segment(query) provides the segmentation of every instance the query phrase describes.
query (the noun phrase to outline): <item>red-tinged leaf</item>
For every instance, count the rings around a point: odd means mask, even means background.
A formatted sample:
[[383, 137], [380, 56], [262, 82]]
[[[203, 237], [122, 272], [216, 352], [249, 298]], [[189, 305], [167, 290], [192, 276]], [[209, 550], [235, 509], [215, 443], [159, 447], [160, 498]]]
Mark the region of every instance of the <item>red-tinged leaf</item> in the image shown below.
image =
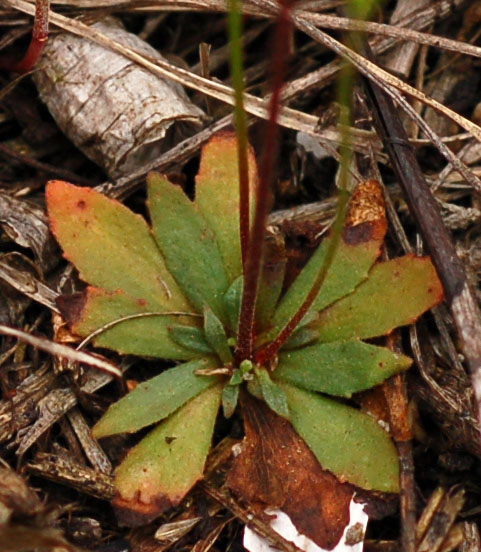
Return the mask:
[[398, 478], [399, 472], [399, 464], [396, 449], [390, 437], [377, 423], [373, 418], [351, 407], [318, 394], [300, 389], [294, 386], [279, 382], [287, 397], [292, 425], [304, 440], [324, 468], [330, 470], [342, 481], [347, 481], [359, 487], [369, 490], [378, 490], [384, 492], [398, 492], [399, 488]]
[[132, 433], [142, 428], [164, 419], [200, 393], [218, 382], [216, 377], [194, 375], [197, 370], [217, 367], [217, 362], [212, 359], [199, 359], [172, 368], [151, 379], [136, 386], [134, 390], [112, 405], [97, 423], [92, 430], [94, 437], [99, 438], [120, 433]]
[[273, 375], [275, 380], [279, 380], [287, 382], [308, 390], [322, 392], [343, 397], [349, 397], [354, 393], [367, 389], [379, 384], [386, 379], [402, 370], [408, 369], [412, 362], [409, 357], [393, 353], [385, 348], [367, 344], [359, 341], [349, 341], [347, 342], [317, 343], [294, 351], [280, 352], [278, 365]]
[[433, 265], [430, 259], [409, 255], [375, 265], [371, 271], [368, 279], [364, 282], [350, 295], [342, 299], [321, 313], [318, 321], [313, 323], [320, 333], [319, 341], [331, 341], [348, 340], [356, 338], [369, 338], [389, 333], [396, 327], [413, 323], [420, 315], [440, 302], [443, 297], [443, 289]]
[[129, 526], [143, 525], [154, 519], [170, 508], [176, 506], [202, 477], [206, 458], [210, 448], [214, 425], [220, 403], [221, 393], [221, 386], [217, 385], [208, 389], [190, 401], [162, 423], [129, 452], [122, 464], [117, 468], [115, 476], [115, 486], [117, 495], [113, 502], [119, 522]]
[[[129, 316], [156, 312], [156, 306], [146, 300], [137, 299], [128, 295], [122, 291], [111, 292], [89, 286], [85, 292], [68, 296], [60, 296], [57, 303], [64, 317], [69, 323], [74, 333], [85, 337], [106, 326], [110, 329], [100, 332], [93, 342], [98, 346], [115, 350], [123, 354], [132, 354], [176, 360], [187, 360], [201, 356], [197, 353], [180, 345], [171, 339], [169, 329], [172, 325], [181, 323], [188, 325], [199, 323], [198, 319], [190, 316], [168, 315], [159, 311], [158, 315], [122, 320]], [[119, 322], [111, 326], [115, 321]]]
[[[345, 228], [332, 262], [319, 292], [309, 310], [321, 310], [350, 293], [367, 277], [371, 267], [379, 255], [387, 227], [384, 210], [384, 202], [381, 189], [377, 181], [368, 181], [360, 185], [352, 195]], [[331, 238], [326, 238], [319, 247], [283, 297], [278, 306], [273, 317], [272, 328], [266, 336], [262, 336], [261, 342], [268, 342], [273, 340], [294, 316], [306, 299], [323, 265]]]
[[205, 220], [194, 205], [178, 186], [171, 183], [159, 174], [151, 173], [148, 178], [149, 205], [155, 239], [164, 255], [168, 268], [186, 295], [197, 308], [199, 312], [203, 311], [204, 306], [208, 305], [221, 320], [225, 320], [223, 297], [228, 288], [228, 280], [215, 236]]
[[63, 250], [65, 257], [75, 265], [79, 271], [81, 278], [91, 284], [112, 292], [121, 290], [137, 299], [148, 301], [157, 310], [192, 310], [169, 272], [147, 224], [142, 217], [133, 213], [119, 202], [110, 199], [91, 189], [78, 187], [62, 181], [53, 181], [48, 184], [46, 194], [48, 209], [52, 230]]
[[[242, 273], [242, 267], [239, 218], [239, 179], [236, 136], [234, 132], [223, 132], [214, 136], [203, 149], [199, 171], [196, 180], [196, 204], [216, 236], [230, 284]], [[249, 147], [248, 154], [249, 174], [251, 223], [254, 204], [254, 196], [257, 183], [257, 165], [253, 150]]]
[[290, 423], [273, 412], [262, 402], [246, 396], [242, 402], [245, 430], [246, 435], [242, 445], [242, 451], [235, 459], [228, 475], [228, 486], [239, 496], [261, 512], [267, 507], [280, 509], [288, 515], [300, 533], [304, 534], [325, 549], [330, 549], [338, 542], [349, 519], [349, 505], [354, 489], [348, 484], [339, 482], [336, 477], [323, 469], [309, 448], [294, 430]]

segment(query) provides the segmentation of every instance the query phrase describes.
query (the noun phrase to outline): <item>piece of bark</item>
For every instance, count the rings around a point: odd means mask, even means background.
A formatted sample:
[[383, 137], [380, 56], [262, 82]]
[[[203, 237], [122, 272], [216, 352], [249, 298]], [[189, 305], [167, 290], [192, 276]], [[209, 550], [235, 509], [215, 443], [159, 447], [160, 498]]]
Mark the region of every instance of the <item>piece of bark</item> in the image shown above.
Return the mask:
[[[114, 178], [133, 172], [139, 166], [157, 157], [169, 145], [165, 141], [167, 130], [175, 123], [199, 124], [203, 117], [203, 112], [191, 102], [180, 85], [161, 79], [122, 56], [85, 39], [63, 32], [51, 38], [46, 47], [39, 70], [33, 76], [40, 94], [60, 128], [76, 146]], [[133, 34], [129, 33], [113, 17], [93, 25], [107, 36], [151, 58], [164, 59], [156, 50]]]
[[114, 487], [113, 476], [108, 475], [79, 464], [74, 461], [54, 454], [38, 453], [36, 457], [26, 466], [29, 472], [36, 475], [75, 489], [82, 493], [104, 500], [112, 500], [114, 496]]
[[92, 436], [91, 431], [80, 410], [77, 407], [73, 407], [67, 415], [70, 423], [79, 441], [86, 456], [94, 468], [104, 474], [112, 474], [112, 466], [110, 461], [105, 453], [96, 440]]
[[15, 432], [29, 425], [36, 417], [38, 412], [37, 408], [38, 402], [50, 392], [56, 378], [55, 374], [51, 371], [46, 372], [44, 369], [40, 369], [29, 376], [20, 383], [15, 390], [14, 396], [0, 401], [0, 443], [4, 443], [12, 437]]
[[[38, 402], [38, 415], [36, 421], [21, 434], [17, 436], [16, 442], [18, 446], [16, 453], [21, 457], [38, 439], [42, 435], [56, 422], [72, 408], [78, 401], [78, 395], [71, 388], [57, 388], [52, 390]], [[92, 369], [87, 372], [85, 384], [79, 389], [83, 393], [90, 394], [101, 388], [112, 380], [112, 376], [94, 369]]]
[[10, 239], [22, 247], [28, 248], [32, 250], [39, 261], [43, 269], [51, 268], [52, 260], [56, 261], [55, 251], [57, 247], [50, 233], [45, 215], [41, 208], [26, 200], [19, 199], [0, 191], [0, 224]]

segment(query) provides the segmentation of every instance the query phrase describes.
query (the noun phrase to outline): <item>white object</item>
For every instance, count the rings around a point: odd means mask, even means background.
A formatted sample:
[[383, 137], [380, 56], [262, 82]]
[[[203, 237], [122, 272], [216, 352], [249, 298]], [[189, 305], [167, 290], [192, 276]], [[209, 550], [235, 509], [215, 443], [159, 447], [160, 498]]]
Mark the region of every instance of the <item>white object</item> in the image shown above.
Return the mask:
[[[368, 520], [368, 516], [364, 511], [365, 504], [361, 503], [355, 503], [352, 497], [350, 504], [350, 519], [339, 542], [330, 552], [362, 552], [365, 532]], [[266, 514], [275, 516], [270, 523], [271, 528], [284, 538], [292, 542], [300, 549], [305, 552], [329, 552], [320, 547], [306, 536], [299, 533], [287, 515], [283, 512], [279, 510], [266, 510]], [[278, 552], [278, 549], [273, 546], [263, 537], [258, 534], [247, 526], [245, 527], [243, 544], [246, 549], [251, 552]]]

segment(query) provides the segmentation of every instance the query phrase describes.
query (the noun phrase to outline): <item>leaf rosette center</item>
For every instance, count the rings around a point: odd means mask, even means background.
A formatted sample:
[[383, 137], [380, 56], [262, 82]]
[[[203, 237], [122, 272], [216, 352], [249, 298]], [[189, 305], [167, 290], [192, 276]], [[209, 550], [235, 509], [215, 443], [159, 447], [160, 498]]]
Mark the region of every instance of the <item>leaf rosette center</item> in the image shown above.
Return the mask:
[[[292, 425], [324, 469], [362, 489], [398, 492], [398, 458], [390, 436], [369, 416], [345, 402], [352, 394], [368, 389], [410, 366], [409, 358], [363, 340], [385, 335], [398, 326], [408, 324], [442, 299], [442, 289], [430, 259], [408, 256], [377, 263], [386, 230], [382, 190], [373, 180], [362, 184], [352, 194], [346, 225], [320, 289], [313, 293], [332, 236], [327, 236], [288, 289], [283, 289], [287, 259], [281, 236], [269, 235], [262, 247], [263, 255], [253, 326], [250, 330], [254, 346], [249, 359], [237, 354], [244, 286], [240, 218], [239, 173], [235, 134], [226, 132], [216, 135], [203, 149], [194, 202], [164, 176], [152, 173], [148, 179], [148, 203], [151, 225], [126, 207], [94, 191], [58, 181], [48, 184], [47, 199], [51, 227], [67, 258], [77, 267], [81, 278], [89, 284], [83, 293], [59, 299], [59, 307], [76, 335], [93, 338], [94, 344], [126, 354], [168, 359], [178, 364], [141, 384], [110, 407], [93, 429], [94, 437], [101, 438], [120, 433], [130, 433], [157, 424], [127, 455], [116, 471], [116, 496], [114, 504], [121, 519], [131, 525], [144, 523], [179, 503], [203, 474], [219, 408], [227, 418], [233, 415], [244, 392], [264, 401], [271, 410]], [[249, 211], [254, 212], [257, 200], [257, 169], [254, 154], [248, 150]], [[301, 319], [286, 334], [296, 316]], [[307, 313], [301, 310], [309, 299]]]

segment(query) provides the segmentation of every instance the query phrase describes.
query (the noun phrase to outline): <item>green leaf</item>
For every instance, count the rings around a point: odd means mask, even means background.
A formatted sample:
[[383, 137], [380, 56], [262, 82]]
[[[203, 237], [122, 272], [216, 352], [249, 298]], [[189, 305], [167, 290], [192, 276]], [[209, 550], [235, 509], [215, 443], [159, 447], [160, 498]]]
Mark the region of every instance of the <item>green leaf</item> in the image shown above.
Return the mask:
[[260, 331], [267, 327], [271, 320], [283, 288], [287, 259], [285, 250], [284, 239], [280, 234], [268, 234], [264, 248], [263, 265], [259, 283], [259, 287], [256, 308], [256, 326]]
[[211, 359], [199, 359], [172, 368], [151, 379], [136, 386], [136, 388], [111, 406], [104, 415], [97, 423], [92, 430], [94, 437], [99, 438], [120, 433], [131, 433], [166, 418], [180, 407], [206, 389], [217, 383], [218, 378], [210, 376], [197, 376], [194, 372], [200, 369], [214, 368], [218, 365]]
[[[234, 132], [223, 132], [215, 135], [203, 149], [199, 171], [196, 180], [196, 204], [216, 236], [227, 275], [230, 283], [242, 274], [239, 213], [239, 182], [236, 139]], [[250, 206], [252, 223], [254, 208], [254, 195], [257, 184], [257, 169], [256, 160], [253, 152], [250, 147], [248, 151], [249, 179], [251, 195]]]
[[284, 381], [305, 389], [322, 392], [343, 397], [349, 397], [354, 393], [367, 389], [379, 384], [387, 378], [409, 367], [412, 363], [411, 359], [403, 355], [393, 353], [385, 348], [367, 344], [359, 341], [320, 343], [294, 351], [279, 354], [279, 363], [273, 374], [274, 379]]
[[53, 233], [62, 247], [65, 257], [77, 267], [81, 278], [91, 284], [111, 292], [121, 290], [137, 299], [149, 302], [153, 310], [192, 310], [167, 268], [163, 258], [150, 232], [148, 225], [142, 217], [133, 213], [119, 202], [110, 199], [91, 189], [78, 187], [61, 181], [55, 181], [48, 184], [46, 194], [49, 216]]
[[319, 338], [319, 330], [308, 327], [305, 327], [295, 331], [282, 348], [282, 350], [292, 350], [300, 348], [312, 343]]
[[233, 386], [237, 386], [241, 384], [244, 380], [241, 370], [237, 369], [235, 369], [228, 383], [228, 385]]
[[227, 342], [227, 337], [223, 325], [213, 312], [209, 307], [204, 307], [204, 330], [207, 341], [222, 361], [226, 365], [232, 362], [233, 359], [231, 351]]
[[[361, 282], [367, 278], [369, 270], [379, 255], [385, 232], [385, 222], [373, 221], [346, 228], [336, 251], [331, 265], [319, 293], [310, 310], [321, 310], [354, 290]], [[275, 312], [272, 323], [273, 327], [262, 341], [271, 341], [275, 338], [299, 309], [304, 302], [315, 281], [324, 261], [331, 239], [326, 237], [304, 268], [282, 298]]]
[[199, 354], [174, 342], [170, 337], [170, 326], [181, 323], [187, 325], [198, 323], [198, 318], [186, 316], [175, 316], [160, 312], [154, 316], [122, 320], [127, 317], [144, 313], [152, 313], [156, 312], [156, 306], [145, 300], [140, 300], [130, 296], [122, 291], [110, 292], [89, 286], [84, 293], [58, 297], [57, 303], [64, 317], [69, 323], [73, 332], [78, 335], [85, 337], [102, 328], [117, 321], [113, 326], [99, 334], [93, 341], [98, 346], [112, 349], [122, 354], [131, 354], [175, 360], [187, 360], [199, 356]]
[[124, 510], [136, 512], [140, 511], [145, 518], [153, 519], [164, 511], [178, 504], [202, 476], [206, 458], [210, 448], [215, 421], [220, 404], [221, 386], [217, 384], [203, 392], [179, 409], [131, 450], [116, 471], [115, 484], [118, 496], [113, 502], [124, 518], [128, 516]]
[[148, 176], [149, 204], [155, 238], [165, 258], [167, 266], [186, 295], [201, 313], [205, 305], [209, 305], [219, 318], [224, 321], [223, 304], [223, 297], [228, 287], [228, 280], [214, 234], [196, 208], [179, 187], [171, 183], [160, 175], [152, 173]]
[[243, 278], [241, 275], [231, 284], [224, 296], [224, 306], [229, 322], [231, 330], [237, 332], [241, 307], [243, 288]]
[[369, 278], [356, 289], [354, 293], [342, 299], [321, 313], [318, 321], [314, 323], [320, 333], [320, 341], [330, 341], [349, 340], [355, 338], [368, 338], [386, 334], [399, 326], [413, 323], [420, 315], [440, 302], [443, 296], [443, 289], [430, 259], [406, 255], [406, 256], [375, 265], [370, 273]]
[[239, 385], [225, 385], [222, 392], [222, 403], [223, 413], [225, 418], [230, 418], [233, 414], [236, 408], [238, 401], [240, 388]]
[[355, 485], [365, 489], [387, 492], [399, 492], [398, 478], [399, 472], [399, 464], [396, 449], [390, 437], [377, 423], [373, 418], [353, 408], [318, 394], [302, 390], [292, 385], [280, 384], [286, 394], [290, 412], [290, 420], [296, 430], [314, 453], [323, 468], [333, 472], [341, 481], [346, 480]]
[[184, 348], [192, 351], [198, 354], [212, 354], [215, 352], [207, 341], [203, 330], [196, 327], [190, 327], [176, 324], [172, 324], [169, 328], [169, 333], [171, 340]]
[[260, 400], [266, 400], [263, 396], [262, 389], [259, 381], [257, 377], [247, 381], [247, 389], [249, 393], [255, 397]]
[[255, 373], [259, 382], [263, 398], [269, 407], [280, 416], [289, 419], [289, 410], [286, 396], [283, 390], [271, 380], [269, 373], [263, 368], [256, 368]]

